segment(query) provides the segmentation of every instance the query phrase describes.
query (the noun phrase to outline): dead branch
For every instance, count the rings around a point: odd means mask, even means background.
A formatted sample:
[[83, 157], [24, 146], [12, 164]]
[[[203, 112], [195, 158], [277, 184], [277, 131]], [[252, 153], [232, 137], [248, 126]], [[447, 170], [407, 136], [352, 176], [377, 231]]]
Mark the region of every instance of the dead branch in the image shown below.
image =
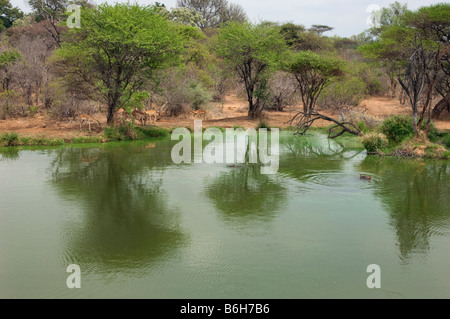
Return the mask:
[[314, 122], [318, 120], [322, 120], [334, 123], [335, 125], [331, 127], [328, 131], [328, 137], [332, 139], [342, 136], [345, 132], [358, 136], [362, 136], [362, 132], [353, 124], [349, 122], [340, 122], [332, 118], [314, 111], [315, 112], [304, 113], [306, 112], [298, 112], [291, 120], [287, 122], [291, 127], [295, 125], [296, 129], [295, 135], [303, 135], [310, 129]]

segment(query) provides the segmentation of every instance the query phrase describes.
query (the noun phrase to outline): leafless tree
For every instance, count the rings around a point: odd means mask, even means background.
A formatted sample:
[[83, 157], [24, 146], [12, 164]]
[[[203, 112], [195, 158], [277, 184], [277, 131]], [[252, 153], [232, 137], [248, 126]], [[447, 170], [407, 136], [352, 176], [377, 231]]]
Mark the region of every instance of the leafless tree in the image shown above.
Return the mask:
[[197, 23], [201, 29], [210, 28], [218, 28], [220, 25], [229, 21], [235, 21], [242, 22], [247, 20], [247, 16], [242, 6], [228, 2], [228, 0], [178, 0], [177, 5], [200, 13], [203, 19]]
[[419, 131], [418, 126], [419, 102], [426, 83], [427, 71], [430, 61], [429, 55], [425, 49], [424, 49], [422, 41], [416, 37], [415, 42], [413, 45], [413, 52], [408, 60], [407, 66], [403, 73], [399, 76], [398, 80], [406, 94], [413, 114], [413, 129], [415, 134], [417, 135]]
[[297, 101], [298, 97], [297, 86], [295, 81], [290, 75], [285, 72], [280, 71], [275, 74], [269, 81], [268, 86], [270, 97], [270, 102], [269, 108], [280, 112], [284, 110], [287, 106], [292, 105]]

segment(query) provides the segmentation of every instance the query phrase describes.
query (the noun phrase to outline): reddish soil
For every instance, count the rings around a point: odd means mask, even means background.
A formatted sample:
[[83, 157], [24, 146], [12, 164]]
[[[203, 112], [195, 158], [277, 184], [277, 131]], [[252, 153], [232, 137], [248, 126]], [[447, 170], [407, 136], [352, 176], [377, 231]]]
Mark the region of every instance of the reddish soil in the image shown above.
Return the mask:
[[[100, 131], [96, 124], [91, 124], [93, 132], [89, 132], [87, 124], [83, 124], [82, 130], [78, 121], [70, 122], [51, 119], [49, 115], [45, 114], [39, 114], [34, 117], [18, 118], [9, 119], [0, 121], [0, 133], [7, 132], [15, 132], [25, 136], [43, 137], [50, 138], [56, 137], [68, 139], [79, 136], [97, 135]], [[240, 99], [235, 96], [228, 96], [226, 100], [223, 104], [217, 104], [212, 106], [204, 120], [203, 127], [210, 127], [215, 126], [225, 128], [239, 126], [246, 128], [255, 127], [258, 125], [258, 120], [248, 120], [247, 113], [246, 101]], [[386, 97], [371, 97], [360, 104], [355, 110], [372, 116], [381, 120], [389, 116], [401, 114], [409, 114], [411, 109], [406, 105], [402, 105], [396, 100]], [[265, 116], [269, 125], [276, 127], [285, 128], [289, 126], [288, 122], [296, 113], [300, 109], [300, 105], [292, 108], [287, 108], [285, 112], [267, 112]], [[157, 125], [165, 128], [186, 127], [193, 127], [193, 122], [194, 118], [192, 114], [187, 116], [182, 116], [178, 118], [162, 118], [157, 121]], [[443, 130], [450, 130], [450, 116], [445, 119], [434, 122], [437, 128]], [[102, 127], [106, 126], [106, 116], [102, 114], [97, 114], [93, 116], [101, 122]], [[328, 126], [329, 123], [317, 121], [314, 126]], [[329, 116], [334, 114], [327, 113]]]

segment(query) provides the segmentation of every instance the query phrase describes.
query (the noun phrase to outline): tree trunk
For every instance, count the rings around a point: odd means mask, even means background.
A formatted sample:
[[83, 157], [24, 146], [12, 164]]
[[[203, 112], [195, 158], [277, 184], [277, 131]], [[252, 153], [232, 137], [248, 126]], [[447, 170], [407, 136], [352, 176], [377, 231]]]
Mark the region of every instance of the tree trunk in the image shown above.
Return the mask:
[[255, 119], [259, 118], [262, 110], [260, 100], [259, 102], [259, 98], [256, 102], [253, 102], [253, 99], [249, 104], [249, 110], [248, 117], [251, 119]]
[[418, 114], [417, 110], [414, 110], [413, 113], [413, 129], [415, 136], [418, 136], [419, 131], [418, 128], [417, 121], [418, 123], [417, 118], [418, 120]]
[[448, 111], [450, 114], [450, 93], [448, 93], [441, 101], [437, 103], [433, 110], [432, 114], [432, 118], [434, 119], [438, 119], [441, 115], [443, 111], [447, 109], [447, 113]]
[[107, 124], [110, 125], [114, 123], [114, 113], [116, 106], [116, 102], [115, 100], [111, 100], [109, 101], [108, 102], [108, 111], [107, 120]]

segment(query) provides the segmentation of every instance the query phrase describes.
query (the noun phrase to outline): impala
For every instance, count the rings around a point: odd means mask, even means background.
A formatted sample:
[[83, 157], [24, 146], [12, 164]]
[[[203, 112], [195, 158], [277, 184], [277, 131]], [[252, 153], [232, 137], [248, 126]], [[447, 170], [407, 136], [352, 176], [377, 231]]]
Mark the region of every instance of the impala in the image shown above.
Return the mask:
[[136, 119], [142, 124], [140, 125], [145, 125], [147, 121], [147, 114], [143, 112], [139, 111], [137, 108], [132, 112], [132, 116]]
[[159, 115], [157, 111], [153, 110], [148, 110], [144, 112], [146, 115], [149, 120], [150, 118], [150, 122], [153, 118], [153, 123], [156, 124], [156, 121]]
[[204, 110], [193, 110], [190, 112], [194, 114], [194, 118], [195, 118], [200, 115], [200, 117], [206, 117], [206, 111]]
[[101, 126], [100, 122], [91, 116], [90, 116], [86, 114], [81, 114], [80, 117], [80, 131], [82, 128], [83, 123], [87, 122], [89, 126], [89, 132], [91, 132], [91, 123], [97, 123], [99, 128], [101, 128]]
[[125, 122], [127, 118], [132, 118], [130, 114], [123, 108], [120, 108], [115, 111], [116, 117], [117, 119], [121, 118], [123, 123], [124, 122]]

